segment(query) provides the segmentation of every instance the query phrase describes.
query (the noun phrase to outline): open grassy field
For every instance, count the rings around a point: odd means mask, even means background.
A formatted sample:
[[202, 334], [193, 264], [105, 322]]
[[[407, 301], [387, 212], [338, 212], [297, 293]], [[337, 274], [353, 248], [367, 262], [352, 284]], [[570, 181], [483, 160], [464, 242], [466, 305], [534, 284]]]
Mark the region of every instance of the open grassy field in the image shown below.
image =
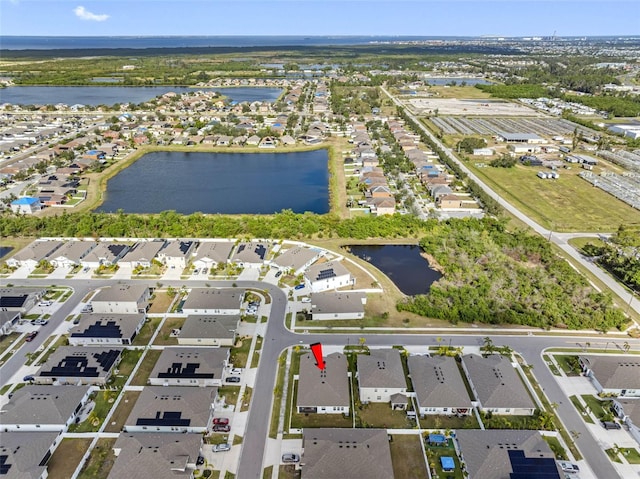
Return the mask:
[[588, 231], [614, 231], [623, 223], [640, 223], [640, 212], [578, 177], [581, 170], [577, 168], [570, 170], [560, 170], [560, 180], [541, 180], [535, 176], [541, 168], [518, 165], [513, 168], [476, 168], [471, 161], [465, 164], [484, 181], [520, 210], [545, 227], [554, 231], [563, 232]]
[[91, 443], [91, 438], [84, 439], [74, 438], [72, 439], [63, 439], [51, 457], [47, 467], [49, 477], [63, 479], [67, 479], [71, 478], [82, 457]]
[[428, 477], [425, 459], [420, 443], [420, 435], [393, 435], [393, 440], [389, 443], [394, 474], [396, 478], [405, 478], [420, 479]]
[[148, 312], [153, 314], [154, 313], [159, 313], [157, 314], [165, 313], [168, 309], [174, 297], [169, 296], [165, 291], [155, 291], [155, 297], [153, 300]]
[[168, 317], [165, 321], [154, 342], [154, 344], [159, 345], [178, 345], [177, 337], [172, 337], [171, 334], [174, 329], [180, 329], [183, 325], [187, 318], [172, 317]]
[[115, 461], [115, 456], [113, 452], [113, 446], [116, 442], [116, 438], [104, 438], [98, 440], [96, 445], [92, 451], [87, 462], [79, 475], [79, 479], [106, 479]]

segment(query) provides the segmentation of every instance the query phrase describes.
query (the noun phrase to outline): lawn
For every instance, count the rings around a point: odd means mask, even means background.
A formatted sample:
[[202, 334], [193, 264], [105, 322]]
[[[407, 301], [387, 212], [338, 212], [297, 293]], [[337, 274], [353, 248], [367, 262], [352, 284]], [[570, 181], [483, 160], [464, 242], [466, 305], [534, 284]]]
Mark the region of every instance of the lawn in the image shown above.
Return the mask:
[[242, 403], [240, 411], [243, 412], [248, 411], [252, 396], [252, 391], [254, 390], [250, 387], [246, 387], [242, 398]]
[[280, 465], [279, 468], [278, 479], [299, 479], [301, 476], [301, 470], [296, 470], [294, 465], [288, 464], [290, 465]]
[[631, 464], [640, 464], [640, 454], [637, 449], [633, 448], [619, 448], [619, 450], [623, 457]]
[[110, 423], [105, 428], [105, 432], [114, 432], [118, 433], [121, 432], [125, 424], [125, 422], [139, 397], [142, 391], [125, 391], [123, 397], [120, 401], [117, 408], [114, 412], [110, 419]]
[[163, 350], [149, 349], [151, 350], [147, 350], [146, 354], [135, 375], [130, 384], [136, 386], [146, 386], [148, 378]]
[[604, 401], [599, 399], [592, 395], [582, 395], [582, 400], [586, 403], [590, 410], [597, 418], [601, 418], [606, 415], [610, 413], [609, 406], [611, 403], [611, 401]]
[[478, 429], [479, 425], [475, 415], [473, 414], [465, 417], [461, 417], [438, 415], [425, 415], [425, 417], [419, 419], [420, 424], [422, 429], [448, 429], [452, 430], [457, 429]]
[[230, 354], [230, 363], [236, 368], [243, 368], [247, 367], [248, 355], [251, 343], [251, 336], [244, 336], [236, 341], [236, 345], [231, 349]]
[[46, 352], [40, 359], [37, 365], [41, 365], [45, 363], [51, 354], [52, 354], [56, 351], [58, 347], [69, 345], [67, 336], [60, 336], [56, 341]]
[[79, 479], [106, 479], [115, 461], [115, 456], [113, 452], [113, 447], [116, 441], [116, 438], [104, 438], [98, 440], [78, 478]]
[[392, 410], [388, 403], [371, 403], [366, 405], [361, 405], [362, 409], [357, 408], [356, 412], [357, 418], [361, 420], [361, 427], [375, 427], [387, 429], [387, 428], [410, 429], [416, 427], [415, 421], [410, 420], [407, 416], [406, 411]]
[[615, 448], [610, 448], [605, 450], [605, 452], [611, 461], [614, 462], [621, 463], [621, 461], [618, 454], [618, 450]]
[[73, 475], [84, 454], [92, 442], [92, 438], [82, 439], [75, 438], [73, 439], [66, 438], [59, 444], [47, 465], [48, 476], [53, 478], [70, 479]]
[[547, 443], [555, 455], [557, 460], [569, 460], [565, 450], [561, 444], [557, 437], [551, 436], [547, 436], [543, 436], [543, 438]]
[[0, 336], [0, 354], [4, 353], [11, 345], [12, 343], [20, 337], [20, 333], [14, 332], [11, 333], [7, 335], [4, 335]]
[[122, 353], [120, 362], [118, 366], [118, 375], [114, 374], [109, 381], [109, 385], [118, 389], [122, 389], [142, 355], [143, 350], [139, 349], [125, 349]]
[[157, 317], [152, 317], [154, 318], [147, 319], [141, 330], [135, 338], [134, 337], [133, 345], [138, 346], [146, 346], [149, 342], [153, 334], [161, 321], [161, 318]]
[[640, 212], [605, 192], [593, 186], [577, 176], [581, 169], [560, 170], [560, 180], [544, 181], [536, 177], [537, 168], [518, 165], [513, 168], [476, 168], [470, 161], [465, 164], [492, 188], [520, 210], [545, 227], [554, 231], [570, 232], [575, 231], [615, 231], [621, 223], [640, 223]]
[[[271, 479], [272, 476], [273, 466], [269, 466], [263, 469], [263, 479]], [[283, 476], [278, 476], [281, 477], [285, 477]]]
[[225, 397], [225, 403], [228, 405], [235, 406], [237, 402], [240, 389], [240, 386], [225, 386], [218, 388], [218, 397]]
[[578, 357], [574, 355], [559, 355], [554, 355], [555, 360], [567, 376], [579, 376], [581, 373], [580, 367], [578, 361]]
[[155, 291], [155, 297], [152, 301], [151, 305], [148, 311], [150, 314], [159, 313], [165, 313], [168, 309], [172, 302], [174, 297], [168, 295], [166, 291]]
[[550, 371], [551, 371], [553, 375], [557, 376], [561, 376], [561, 373], [553, 362], [548, 355], [543, 355], [543, 359], [545, 362]]
[[278, 368], [276, 382], [273, 393], [274, 397], [269, 430], [269, 438], [276, 438], [277, 434], [281, 402], [284, 396], [285, 400], [287, 396], [283, 392], [285, 373], [285, 367], [284, 365], [287, 352], [283, 351], [278, 360]]
[[294, 409], [291, 415], [291, 428], [330, 428], [334, 427], [339, 428], [352, 428], [352, 417], [346, 417], [341, 414], [297, 414]]
[[[463, 474], [460, 465], [459, 459], [452, 444], [452, 440], [448, 438], [447, 446], [431, 446], [427, 444], [425, 445], [429, 465], [432, 473], [431, 477], [434, 479], [442, 479], [450, 477], [457, 479], [463, 479]], [[455, 464], [455, 471], [451, 472], [444, 472], [441, 467], [440, 457], [444, 456], [453, 457]]]
[[584, 237], [578, 237], [576, 238], [572, 238], [568, 240], [569, 244], [578, 250], [582, 252], [583, 249], [586, 245], [591, 244], [598, 247], [602, 247], [606, 244], [598, 238]]
[[419, 479], [428, 477], [428, 472], [423, 452], [420, 443], [420, 435], [393, 435], [392, 439], [389, 443], [394, 474], [395, 478], [406, 478]]
[[170, 317], [165, 320], [154, 342], [155, 345], [178, 345], [177, 337], [171, 336], [173, 329], [181, 329], [183, 325], [187, 318]]
[[88, 432], [97, 432], [120, 392], [118, 391], [101, 390], [96, 392], [92, 393], [91, 398], [95, 402], [95, 406], [88, 418], [80, 424], [71, 424], [69, 427], [69, 432], [81, 433]]
[[582, 404], [577, 397], [578, 396], [573, 395], [569, 398], [576, 409], [577, 409], [584, 421], [593, 424], [594, 422], [591, 417], [591, 416], [587, 414], [586, 410]]

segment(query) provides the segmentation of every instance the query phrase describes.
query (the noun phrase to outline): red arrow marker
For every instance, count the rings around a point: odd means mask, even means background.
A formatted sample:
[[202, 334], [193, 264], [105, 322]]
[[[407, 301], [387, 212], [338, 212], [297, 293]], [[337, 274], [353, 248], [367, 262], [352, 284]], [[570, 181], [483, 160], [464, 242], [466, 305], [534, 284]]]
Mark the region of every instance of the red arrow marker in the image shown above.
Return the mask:
[[316, 361], [316, 365], [320, 370], [324, 370], [325, 368], [325, 363], [323, 359], [322, 348], [322, 346], [320, 342], [309, 345]]

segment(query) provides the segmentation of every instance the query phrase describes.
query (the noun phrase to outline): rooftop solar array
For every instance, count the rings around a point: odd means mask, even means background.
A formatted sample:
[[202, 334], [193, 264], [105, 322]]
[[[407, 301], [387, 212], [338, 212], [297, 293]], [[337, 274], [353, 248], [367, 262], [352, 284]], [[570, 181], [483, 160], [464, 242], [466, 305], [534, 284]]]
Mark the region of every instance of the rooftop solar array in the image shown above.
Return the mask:
[[0, 308], [21, 308], [26, 301], [29, 295], [25, 294], [23, 295], [0, 296]]
[[257, 245], [254, 251], [263, 261], [264, 259], [267, 251], [264, 245], [260, 244], [258, 245]]
[[508, 452], [511, 465], [513, 471], [510, 475], [510, 479], [561, 479], [555, 459], [550, 457], [527, 457], [522, 450], [509, 450]]
[[7, 463], [8, 459], [8, 455], [4, 454], [0, 454], [0, 475], [8, 475], [11, 467], [11, 466], [12, 465]]
[[71, 334], [72, 337], [80, 337], [103, 338], [122, 338], [122, 331], [119, 325], [117, 325], [115, 321], [108, 321], [104, 324], [99, 320], [90, 326], [82, 332], [76, 332]]
[[[103, 373], [108, 372], [117, 360], [121, 352], [120, 350], [110, 350], [99, 353], [79, 353], [67, 356], [60, 361], [58, 365], [54, 366], [48, 371], [42, 371], [38, 374], [43, 377], [98, 377]], [[91, 354], [98, 363], [102, 371], [99, 371], [97, 367], [93, 366], [89, 367], [89, 357]]]
[[178, 362], [174, 362], [167, 370], [166, 372], [162, 372], [158, 374], [158, 378], [182, 378], [205, 379], [214, 379], [214, 373], [197, 373], [196, 370], [200, 367], [200, 363], [187, 363], [183, 367], [183, 363]]
[[163, 412], [157, 411], [155, 418], [138, 418], [135, 425], [142, 426], [167, 426], [189, 427], [191, 420], [181, 418], [182, 412], [179, 411], [175, 412]]
[[321, 269], [316, 279], [317, 280], [321, 280], [329, 278], [336, 277], [336, 275], [332, 267], [328, 269], [322, 270]]

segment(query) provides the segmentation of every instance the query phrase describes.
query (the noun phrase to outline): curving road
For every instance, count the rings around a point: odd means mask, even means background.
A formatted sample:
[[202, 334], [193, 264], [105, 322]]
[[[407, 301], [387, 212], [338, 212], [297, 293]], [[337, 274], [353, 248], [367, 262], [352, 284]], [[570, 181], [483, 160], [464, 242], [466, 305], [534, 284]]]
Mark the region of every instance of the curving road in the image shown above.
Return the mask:
[[[287, 348], [302, 343], [322, 342], [326, 345], [342, 346], [359, 343], [362, 337], [368, 346], [389, 346], [398, 345], [427, 347], [439, 345], [437, 338], [449, 339], [441, 332], [434, 334], [329, 334], [325, 333], [297, 334], [286, 329], [287, 298], [284, 292], [275, 285], [254, 281], [235, 281], [237, 287], [267, 290], [272, 297], [271, 310], [264, 339], [245, 432], [237, 476], [244, 479], [262, 479], [264, 454], [273, 402], [273, 392], [280, 353]], [[615, 478], [619, 476], [607, 457], [557, 383], [542, 358], [543, 349], [551, 347], [575, 347], [576, 342], [594, 341], [594, 337], [584, 338], [579, 337], [490, 335], [496, 346], [507, 344], [521, 355], [533, 368], [537, 380], [544, 390], [550, 402], [558, 404], [558, 412], [567, 430], [578, 433], [576, 443], [597, 477]], [[74, 288], [74, 293], [51, 317], [48, 325], [42, 327], [41, 332], [32, 343], [27, 343], [0, 368], [0, 378], [4, 384], [24, 364], [26, 352], [33, 352], [46, 340], [47, 336], [61, 324], [87, 293], [97, 288], [117, 284], [119, 280], [60, 280], [55, 284]], [[163, 285], [180, 287], [186, 283], [191, 287], [230, 287], [233, 282], [229, 281], [163, 281]], [[449, 337], [454, 346], [481, 346], [486, 334], [470, 335], [453, 334]], [[14, 281], [14, 285], [49, 286], [51, 281], [30, 279]], [[628, 342], [633, 349], [640, 349], [640, 340], [626, 339], [619, 340]], [[134, 280], [154, 288], [158, 281]]]
[[595, 233], [556, 233], [543, 227], [523, 213], [493, 190], [459, 160], [451, 149], [442, 144], [403, 104], [388, 92], [385, 87], [381, 87], [382, 91], [398, 106], [404, 108], [405, 113], [411, 118], [432, 141], [441, 148], [449, 159], [455, 163], [492, 198], [498, 202], [502, 207], [542, 236], [549, 239], [600, 280], [618, 296], [631, 308], [640, 314], [640, 302], [635, 296], [602, 270], [589, 261], [566, 242], [572, 237], [595, 236]]

